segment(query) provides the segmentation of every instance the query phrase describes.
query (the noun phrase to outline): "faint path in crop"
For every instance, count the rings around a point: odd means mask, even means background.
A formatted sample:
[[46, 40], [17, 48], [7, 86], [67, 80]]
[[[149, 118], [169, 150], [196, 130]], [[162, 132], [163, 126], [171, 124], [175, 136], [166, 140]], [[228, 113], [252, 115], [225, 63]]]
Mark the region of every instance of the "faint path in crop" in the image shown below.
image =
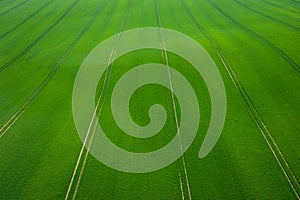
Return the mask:
[[38, 9], [26, 18], [12, 28], [6, 32], [1, 35], [0, 36], [0, 40], [4, 38], [14, 31], [22, 25], [28, 21], [35, 16], [41, 11], [53, 2], [55, 0], [51, 0], [51, 1], [46, 2], [43, 6]]
[[[218, 56], [237, 90], [242, 98], [261, 133], [266, 141], [268, 146], [276, 160], [283, 173], [292, 189], [298, 199], [300, 199], [299, 193], [300, 189], [299, 183], [296, 177], [290, 167], [274, 139], [269, 131], [262, 118], [244, 87], [236, 75], [233, 69], [228, 62], [223, 53], [220, 47], [195, 17], [191, 12], [183, 0], [181, 0], [189, 16], [197, 27], [210, 42], [218, 54]], [[298, 188], [298, 192], [297, 189], [295, 189]]]
[[242, 7], [243, 7], [248, 10], [252, 12], [257, 14], [258, 15], [263, 16], [263, 17], [275, 22], [280, 23], [278, 24], [284, 25], [299, 32], [300, 30], [300, 28], [298, 27], [285, 22], [281, 21], [270, 16], [265, 14], [264, 13], [251, 8], [251, 7], [248, 6], [237, 0], [232, 0], [235, 2]]
[[0, 68], [0, 72], [4, 70], [13, 64], [28, 52], [37, 44], [53, 29], [57, 26], [58, 23], [64, 19], [75, 6], [80, 0], [76, 0], [71, 5], [55, 22], [44, 31], [33, 41], [22, 51], [15, 56], [2, 66]]
[[[179, 127], [179, 123], [177, 114], [177, 110], [175, 102], [172, 79], [170, 71], [170, 69], [165, 41], [165, 37], [162, 30], [161, 31], [162, 25], [159, 7], [157, 3], [157, 0], [154, 0], [155, 4], [156, 17], [157, 19], [158, 31], [160, 38], [160, 45], [162, 49], [162, 58], [165, 62], [166, 66], [167, 66], [168, 80], [167, 80], [171, 90], [171, 104], [168, 100], [169, 106], [173, 107], [174, 113], [172, 113], [172, 115], [174, 114], [174, 120], [171, 118], [173, 122], [176, 126], [176, 134], [178, 135], [180, 147], [182, 162], [187, 189], [189, 197], [190, 200], [192, 199], [191, 191], [189, 181], [184, 154], [183, 145], [182, 147], [181, 133]], [[182, 195], [182, 199], [185, 199], [183, 185], [182, 176], [180, 170], [180, 165], [178, 162], [178, 170], [180, 182], [180, 186]], [[169, 109], [171, 113], [171, 111], [173, 109]]]
[[0, 17], [8, 13], [21, 6], [29, 1], [30, 0], [26, 0], [21, 2], [20, 3], [13, 7], [1, 13], [0, 12]]
[[53, 77], [56, 73], [59, 68], [62, 64], [64, 60], [70, 53], [73, 48], [80, 40], [85, 34], [88, 30], [94, 21], [97, 15], [98, 15], [100, 11], [99, 9], [94, 17], [88, 22], [84, 28], [70, 45], [65, 51], [63, 55], [59, 58], [58, 62], [54, 65], [52, 69], [48, 75], [40, 85], [33, 93], [18, 109], [6, 122], [5, 124], [1, 126], [0, 131], [0, 140], [8, 131], [16, 122], [28, 108], [36, 97], [45, 87], [48, 83]]
[[300, 2], [296, 0], [290, 0], [295, 3], [300, 4]]
[[[106, 95], [108, 89], [110, 76], [112, 71], [113, 63], [111, 63], [115, 55], [117, 48], [118, 45], [125, 27], [125, 23], [126, 23], [131, 5], [131, 0], [129, 0], [128, 3], [126, 12], [122, 21], [122, 22], [119, 35], [111, 51], [107, 66], [107, 71], [106, 69], [104, 80], [98, 100], [91, 120], [88, 129], [77, 160], [72, 177], [70, 181], [68, 189], [65, 198], [65, 200], [69, 199], [69, 198], [73, 184], [74, 181], [81, 161], [84, 150], [87, 144], [88, 144], [83, 160], [75, 188], [73, 194], [72, 199], [76, 199], [76, 197], [80, 184], [81, 180], [86, 164], [89, 153], [90, 148], [92, 144], [96, 130], [97, 124], [101, 114], [104, 103], [104, 99]], [[99, 111], [97, 113], [97, 111], [99, 107]], [[91, 132], [91, 137], [90, 135]]]
[[286, 7], [280, 6], [274, 3], [267, 0], [260, 0], [266, 3], [267, 4], [271, 5], [271, 6], [279, 8], [286, 11], [291, 12], [298, 14], [300, 14], [300, 12], [295, 10], [289, 9]]
[[208, 0], [208, 1], [211, 5], [228, 19], [239, 26], [246, 31], [260, 40], [266, 44], [275, 51], [284, 59], [296, 70], [300, 73], [300, 68], [298, 64], [296, 63], [285, 53], [274, 44], [270, 41], [268, 40], [260, 34], [246, 26], [240, 23], [231, 17], [222, 10], [214, 3], [212, 1]]

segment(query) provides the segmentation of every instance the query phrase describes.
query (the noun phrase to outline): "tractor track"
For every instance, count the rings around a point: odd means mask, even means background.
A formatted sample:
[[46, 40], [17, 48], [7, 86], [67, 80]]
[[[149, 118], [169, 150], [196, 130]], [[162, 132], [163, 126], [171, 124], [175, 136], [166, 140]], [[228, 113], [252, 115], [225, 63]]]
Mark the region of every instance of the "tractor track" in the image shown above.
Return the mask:
[[33, 41], [22, 51], [19, 53], [14, 57], [7, 62], [7, 63], [0, 67], [0, 72], [4, 70], [10, 66], [18, 60], [28, 52], [37, 44], [53, 29], [57, 26], [57, 24], [63, 20], [75, 6], [80, 0], [76, 0], [71, 5], [55, 22], [44, 31]]
[[53, 2], [54, 2], [54, 0], [50, 0], [52, 1], [49, 1], [41, 7], [31, 14], [26, 18], [12, 28], [6, 32], [1, 35], [0, 36], [0, 40], [7, 36], [18, 28], [25, 23], [35, 16], [41, 11]]
[[231, 66], [228, 62], [223, 53], [219, 45], [215, 41], [208, 33], [191, 12], [183, 0], [181, 1], [186, 11], [193, 22], [198, 28], [203, 35], [209, 40], [215, 50], [216, 50], [217, 54], [232, 81], [235, 87], [242, 98], [248, 110], [255, 122], [266, 142], [283, 173], [295, 195], [299, 200], [300, 198], [299, 194], [300, 188], [299, 182], [297, 179], [286, 160], [274, 139], [266, 126], [264, 121], [258, 111], [244, 87], [236, 75], [236, 74]]
[[296, 0], [290, 0], [295, 3], [300, 4], [300, 2]]
[[207, 1], [211, 4], [211, 5], [228, 19], [239, 26], [246, 31], [266, 44], [275, 51], [284, 59], [296, 70], [300, 73], [300, 69], [299, 65], [292, 60], [289, 56], [280, 49], [273, 43], [265, 38], [260, 34], [246, 26], [240, 23], [231, 17], [222, 10], [214, 3], [210, 0]]
[[30, 0], [26, 0], [21, 2], [20, 3], [13, 7], [5, 11], [0, 14], [0, 17], [8, 13], [21, 6], [29, 1]]
[[56, 73], [59, 68], [62, 64], [64, 60], [70, 53], [72, 49], [81, 39], [86, 33], [89, 29], [90, 27], [93, 23], [95, 19], [98, 15], [99, 14], [99, 10], [98, 10], [96, 15], [90, 20], [89, 21], [84, 28], [70, 45], [65, 51], [63, 55], [59, 58], [58, 62], [54, 65], [52, 69], [48, 75], [40, 85], [24, 103], [19, 108], [6, 122], [0, 129], [0, 140], [5, 134], [15, 123], [22, 115], [27, 109], [38, 95], [45, 87], [48, 83], [53, 77]]
[[262, 16], [270, 20], [286, 26], [297, 31], [300, 31], [300, 28], [296, 26], [290, 24], [279, 20], [272, 17], [263, 13], [253, 9], [239, 1], [240, 0], [232, 0], [237, 4], [246, 9], [252, 12], [257, 14], [258, 15]]
[[[179, 136], [180, 150], [182, 154], [181, 158], [182, 162], [183, 170], [189, 198], [191, 200], [192, 198], [191, 192], [188, 175], [185, 159], [183, 149], [181, 138], [181, 133], [179, 127], [179, 121], [177, 115], [177, 111], [175, 102], [174, 95], [172, 80], [168, 58], [165, 41], [164, 35], [162, 29], [161, 31], [162, 25], [160, 14], [159, 7], [157, 3], [157, 0], [154, 0], [155, 5], [156, 17], [158, 27], [158, 31], [160, 38], [160, 45], [162, 49], [161, 51], [162, 53], [162, 59], [164, 60], [168, 70], [167, 69], [168, 77], [168, 83], [171, 89], [171, 104], [169, 98], [168, 101], [168, 106], [171, 113], [170, 105], [172, 108], [173, 106], [174, 113], [172, 113], [174, 118], [175, 119], [171, 118], [173, 122], [176, 126], [176, 134]], [[178, 173], [180, 182], [180, 186], [182, 195], [182, 199], [184, 200], [185, 198], [183, 186], [182, 176], [180, 170], [180, 164], [178, 159]]]
[[[66, 193], [65, 200], [69, 199], [72, 187], [75, 180], [76, 175], [86, 146], [87, 144], [87, 148], [85, 152], [80, 171], [78, 176], [76, 185], [72, 196], [72, 200], [75, 200], [81, 181], [82, 176], [85, 169], [86, 164], [89, 153], [90, 148], [92, 144], [96, 129], [99, 117], [100, 117], [104, 103], [104, 99], [106, 95], [108, 89], [110, 76], [112, 71], [113, 63], [111, 63], [107, 68], [105, 75], [104, 80], [98, 100], [91, 120], [88, 129], [77, 160], [71, 179]], [[114, 56], [116, 52], [117, 48], [118, 45], [125, 27], [125, 24], [127, 21], [128, 16], [131, 5], [131, 0], [128, 0], [128, 3], [126, 12], [122, 21], [119, 36], [113, 47], [111, 51], [110, 56], [108, 63], [110, 63]], [[102, 103], [100, 105], [100, 103], [102, 99]], [[99, 107], [99, 111], [97, 113], [97, 111]]]
[[264, 2], [265, 2], [265, 3], [277, 8], [290, 12], [294, 13], [299, 14], [300, 12], [296, 11], [297, 10], [293, 10], [286, 8], [285, 8], [282, 6], [280, 6], [274, 3], [269, 2], [271, 1], [265, 0], [260, 0]]

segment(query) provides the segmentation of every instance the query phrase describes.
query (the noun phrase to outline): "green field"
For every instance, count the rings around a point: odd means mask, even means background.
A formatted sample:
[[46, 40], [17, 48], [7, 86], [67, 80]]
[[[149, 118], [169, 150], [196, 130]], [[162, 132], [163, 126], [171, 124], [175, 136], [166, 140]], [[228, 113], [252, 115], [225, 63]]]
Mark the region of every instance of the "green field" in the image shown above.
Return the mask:
[[[0, 200], [13, 199], [169, 199], [300, 199], [300, 0], [114, 0], [0, 0]], [[148, 173], [127, 173], [110, 168], [99, 161], [87, 150], [93, 143], [93, 131], [87, 138], [86, 149], [78, 135], [72, 114], [72, 102], [73, 88], [77, 73], [88, 54], [101, 42], [116, 34], [139, 27], [157, 27], [158, 33], [163, 28], [171, 29], [186, 34], [202, 45], [215, 62], [224, 82], [227, 99], [226, 121], [220, 138], [213, 150], [205, 158], [199, 159], [198, 154], [207, 132], [212, 114], [210, 96], [205, 82], [188, 61], [173, 53], [155, 49], [137, 50], [124, 55], [108, 66], [97, 86], [95, 102], [98, 121], [108, 138], [121, 148], [131, 152], [151, 152], [168, 144], [177, 133], [177, 117], [181, 117], [180, 102], [169, 89], [160, 85], [148, 84], [138, 89], [131, 97], [129, 108], [133, 121], [142, 127], [150, 123], [148, 112], [153, 104], [162, 104], [167, 115], [165, 127], [156, 135], [146, 139], [129, 136], [120, 129], [114, 120], [111, 109], [111, 100], [114, 87], [123, 74], [141, 64], [152, 63], [166, 64], [180, 72], [191, 84], [196, 93], [201, 113], [200, 125], [195, 139], [189, 149], [176, 161], [164, 168]], [[109, 53], [114, 56], [122, 39], [121, 33], [119, 39]], [[143, 80], [148, 74], [140, 74], [135, 81]], [[164, 36], [159, 34], [160, 46], [164, 45]], [[166, 83], [171, 78], [166, 75]]]

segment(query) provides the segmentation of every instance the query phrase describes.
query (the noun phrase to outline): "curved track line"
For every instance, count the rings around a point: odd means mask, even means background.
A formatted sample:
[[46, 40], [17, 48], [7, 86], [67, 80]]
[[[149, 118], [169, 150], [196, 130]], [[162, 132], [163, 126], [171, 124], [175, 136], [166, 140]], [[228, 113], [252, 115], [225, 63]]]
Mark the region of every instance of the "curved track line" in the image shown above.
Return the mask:
[[[90, 148], [92, 144], [95, 132], [97, 126], [98, 120], [101, 114], [104, 103], [104, 101], [103, 100], [101, 106], [100, 104], [101, 100], [105, 98], [109, 83], [110, 76], [112, 69], [113, 65], [112, 63], [109, 65], [114, 56], [121, 37], [124, 30], [125, 24], [127, 20], [131, 4], [131, 0], [128, 1], [128, 6], [127, 11], [123, 19], [121, 26], [120, 34], [114, 46], [111, 51], [107, 66], [107, 69], [105, 74], [104, 81], [102, 86], [100, 95], [97, 102], [94, 112], [87, 131], [85, 139], [83, 143], [76, 163], [72, 177], [70, 181], [68, 189], [66, 194], [65, 199], [66, 200], [68, 199], [75, 179], [76, 174], [82, 158], [83, 152], [88, 141], [88, 146], [85, 153], [83, 163], [81, 167], [79, 177], [78, 177], [74, 192], [72, 198], [73, 199], [75, 199], [80, 185], [81, 180], [85, 167], [89, 153]], [[88, 140], [91, 130], [92, 126], [93, 126], [93, 128], [90, 140]], [[97, 114], [98, 107], [99, 109], [98, 113]]]
[[233, 69], [226, 60], [224, 55], [220, 47], [210, 35], [206, 31], [204, 28], [190, 11], [185, 3], [181, 0], [189, 16], [197, 27], [210, 42], [218, 54], [218, 56], [237, 90], [247, 107], [251, 115], [264, 138], [268, 146], [276, 160], [283, 173], [291, 187], [297, 199], [300, 199], [299, 193], [296, 188], [300, 189], [300, 186], [298, 181], [292, 170], [290, 168], [286, 160], [274, 139], [268, 129], [250, 97], [246, 91], [243, 85], [238, 78], [235, 73]]
[[9, 30], [1, 35], [0, 36], [0, 40], [2, 39], [14, 31], [19, 27], [29, 20], [36, 15], [50, 4], [55, 0], [50, 0], [52, 1], [49, 1], [45, 4], [30, 15], [19, 23]]
[[300, 2], [296, 0], [290, 0], [295, 3], [300, 4]]
[[[185, 181], [186, 181], [189, 198], [191, 200], [192, 198], [191, 192], [186, 164], [184, 156], [184, 154], [181, 137], [181, 133], [179, 127], [179, 123], [177, 114], [177, 110], [175, 102], [172, 79], [170, 71], [170, 69], [165, 41], [165, 37], [162, 30], [161, 29], [162, 25], [159, 8], [157, 2], [157, 0], [154, 0], [155, 3], [158, 28], [162, 50], [162, 57], [165, 62], [167, 66], [168, 80], [170, 87], [171, 91], [172, 103], [171, 102], [174, 112], [174, 116], [176, 128], [177, 135], [179, 136], [180, 149], [182, 154], [182, 161], [185, 177]], [[182, 191], [182, 199], [184, 199], [184, 193], [182, 185], [183, 185], [182, 182], [181, 178], [180, 169], [178, 169], [179, 173], [180, 180], [180, 184]]]
[[297, 31], [300, 31], [300, 28], [296, 26], [290, 24], [279, 20], [272, 17], [263, 13], [249, 7], [241, 2], [237, 0], [232, 0], [235, 2], [242, 7], [243, 7], [248, 10], [252, 12], [257, 14], [258, 15], [262, 16], [270, 20], [286, 26], [293, 29]]
[[66, 57], [67, 56], [68, 56], [72, 49], [80, 40], [85, 34], [93, 23], [94, 19], [93, 19], [88, 22], [88, 23], [80, 33], [71, 44], [65, 51], [63, 55], [59, 58], [58, 62], [54, 65], [51, 71], [48, 75], [40, 85], [26, 101], [19, 108], [8, 120], [0, 129], [0, 140], [7, 132], [23, 114], [31, 104], [36, 97], [45, 87], [48, 83], [53, 77], [56, 73], [58, 69], [61, 65]]
[[212, 1], [208, 0], [208, 1], [211, 5], [228, 19], [239, 26], [243, 29], [247, 30], [246, 31], [260, 40], [264, 43], [266, 44], [275, 51], [284, 59], [296, 70], [300, 73], [300, 68], [298, 64], [296, 63], [285, 53], [270, 41], [268, 40], [260, 34], [246, 26], [240, 23], [231, 17], [222, 10], [214, 3]]
[[26, 0], [24, 1], [9, 9], [1, 13], [0, 16], [2, 16], [10, 12], [15, 9], [28, 2], [30, 0]]
[[64, 19], [75, 6], [80, 0], [76, 0], [56, 21], [43, 32], [33, 41], [22, 51], [19, 53], [13, 58], [7, 62], [7, 63], [0, 67], [0, 72], [4, 70], [10, 66], [18, 60], [34, 47], [40, 41], [53, 29], [55, 28], [58, 23]]
[[265, 0], [260, 0], [266, 3], [267, 4], [271, 5], [271, 6], [279, 8], [286, 11], [291, 12], [298, 14], [300, 13], [300, 12], [296, 11], [297, 10], [292, 10], [282, 6], [280, 6], [276, 4], [269, 2], [271, 1]]

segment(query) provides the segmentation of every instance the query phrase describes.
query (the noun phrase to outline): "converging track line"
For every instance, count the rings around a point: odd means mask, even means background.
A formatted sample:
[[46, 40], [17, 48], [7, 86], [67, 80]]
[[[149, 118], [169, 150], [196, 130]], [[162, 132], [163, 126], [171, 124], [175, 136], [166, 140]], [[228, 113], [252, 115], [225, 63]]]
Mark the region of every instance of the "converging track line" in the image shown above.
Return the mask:
[[0, 16], [2, 16], [8, 13], [21, 6], [29, 1], [30, 0], [26, 0], [21, 2], [20, 3], [13, 7], [1, 13]]
[[299, 32], [300, 30], [300, 28], [285, 22], [281, 21], [270, 16], [256, 10], [251, 8], [243, 3], [237, 0], [232, 0], [235, 2], [242, 7], [243, 7], [251, 12], [256, 13], [258, 15], [263, 16], [263, 17], [280, 24], [283, 25], [284, 25]]
[[[170, 69], [167, 52], [166, 48], [165, 39], [163, 32], [161, 29], [162, 25], [159, 8], [157, 2], [157, 0], [154, 0], [155, 3], [157, 20], [158, 28], [162, 50], [162, 54], [163, 58], [164, 59], [167, 66], [168, 77], [168, 81], [170, 86], [171, 91], [172, 103], [171, 102], [174, 112], [174, 116], [176, 128], [176, 131], [179, 138], [180, 148], [182, 155], [182, 161], [187, 187], [189, 198], [191, 200], [192, 198], [191, 192], [186, 164], [184, 156], [184, 154], [181, 137], [181, 133], [179, 127], [179, 123], [177, 113], [173, 88], [172, 78], [171, 76]], [[184, 200], [184, 193], [183, 189], [181, 176], [180, 169], [178, 169], [179, 173], [180, 183], [182, 193], [182, 197]]]
[[297, 4], [300, 4], [300, 2], [296, 0], [290, 0], [293, 2]]
[[[65, 200], [69, 199], [70, 194], [76, 174], [82, 158], [83, 152], [85, 148], [86, 144], [88, 144], [88, 146], [85, 153], [83, 163], [81, 167], [79, 177], [78, 177], [74, 192], [72, 198], [73, 200], [76, 199], [77, 192], [79, 188], [81, 180], [85, 167], [89, 153], [90, 148], [92, 144], [95, 132], [99, 117], [100, 117], [104, 103], [104, 99], [109, 85], [109, 80], [112, 69], [113, 63], [111, 63], [112, 59], [115, 55], [117, 48], [118, 45], [125, 27], [125, 24], [127, 20], [131, 4], [131, 0], [129, 0], [128, 3], [127, 10], [122, 22], [120, 30], [120, 33], [114, 46], [111, 51], [107, 66], [107, 69], [105, 74], [104, 81], [102, 86], [100, 95], [97, 102], [95, 109], [87, 131], [86, 136], [80, 151], [74, 170], [72, 177], [70, 181], [68, 189], [65, 198]], [[92, 126], [93, 126], [93, 128], [90, 140], [88, 140], [89, 138]], [[100, 103], [103, 98], [102, 104], [100, 106]], [[98, 113], [97, 114], [98, 107], [99, 109]]]
[[0, 36], [0, 40], [4, 38], [14, 31], [22, 25], [31, 19], [35, 16], [41, 11], [44, 9], [53, 2], [55, 1], [53, 0], [46, 2], [44, 5], [31, 14], [26, 18], [12, 28], [6, 32], [1, 35]]
[[0, 68], [0, 72], [4, 70], [9, 67], [22, 57], [28, 52], [37, 44], [53, 29], [57, 26], [57, 24], [63, 20], [70, 12], [80, 0], [76, 0], [71, 5], [55, 22], [44, 31], [33, 41], [22, 51], [15, 56], [2, 66]]
[[218, 54], [218, 56], [227, 72], [238, 92], [242, 98], [256, 124], [264, 138], [267, 144], [278, 164], [283, 173], [292, 189], [297, 199], [300, 199], [299, 193], [296, 188], [300, 189], [300, 186], [298, 181], [292, 170], [290, 168], [286, 160], [274, 139], [269, 131], [262, 118], [258, 112], [255, 106], [250, 97], [246, 91], [244, 87], [236, 75], [233, 69], [229, 64], [225, 58], [224, 54], [219, 46], [210, 35], [206, 32], [204, 28], [190, 11], [186, 4], [181, 0], [181, 1], [189, 16], [197, 27], [210, 42]]
[[274, 44], [270, 41], [268, 40], [260, 34], [246, 26], [240, 23], [231, 17], [217, 6], [217, 5], [210, 0], [207, 0], [212, 6], [228, 19], [239, 26], [246, 31], [257, 38], [261, 41], [266, 44], [275, 51], [284, 59], [296, 70], [300, 73], [300, 68], [298, 64], [296, 63], [285, 53]]
[[282, 6], [280, 6], [274, 3], [269, 2], [271, 1], [265, 0], [260, 0], [266, 3], [267, 4], [271, 5], [271, 6], [279, 8], [279, 9], [291, 12], [298, 14], [300, 13], [300, 12], [296, 11], [297, 10], [293, 10], [286, 8], [285, 8]]
[[70, 53], [74, 46], [78, 43], [88, 30], [92, 24], [99, 13], [99, 11], [97, 11], [97, 13], [87, 24], [71, 44], [65, 51], [63, 55], [59, 58], [58, 62], [54, 65], [51, 71], [48, 75], [40, 85], [26, 101], [19, 108], [8, 120], [0, 129], [0, 140], [7, 132], [16, 122], [28, 108], [41, 91], [43, 90], [48, 83], [53, 77], [56, 73], [59, 68], [62, 64], [64, 60]]

